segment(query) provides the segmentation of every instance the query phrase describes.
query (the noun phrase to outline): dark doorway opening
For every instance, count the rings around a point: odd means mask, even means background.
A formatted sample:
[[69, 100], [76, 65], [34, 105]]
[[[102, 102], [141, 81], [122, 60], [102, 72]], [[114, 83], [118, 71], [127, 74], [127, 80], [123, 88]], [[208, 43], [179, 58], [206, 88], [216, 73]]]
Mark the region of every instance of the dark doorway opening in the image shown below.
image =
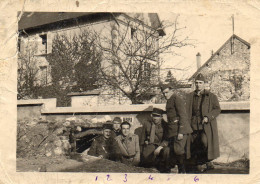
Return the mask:
[[82, 128], [82, 131], [79, 133], [75, 135], [76, 139], [76, 151], [77, 153], [81, 153], [88, 149], [91, 145], [94, 139], [102, 134], [102, 129], [96, 128]]

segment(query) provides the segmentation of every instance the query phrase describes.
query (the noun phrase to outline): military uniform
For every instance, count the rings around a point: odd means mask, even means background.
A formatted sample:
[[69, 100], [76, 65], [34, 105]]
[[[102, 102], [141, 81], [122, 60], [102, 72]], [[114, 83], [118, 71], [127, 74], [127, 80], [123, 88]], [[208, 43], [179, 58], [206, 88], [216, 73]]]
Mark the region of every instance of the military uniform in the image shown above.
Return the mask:
[[103, 135], [94, 139], [90, 148], [88, 152], [88, 154], [92, 156], [96, 156], [97, 157], [102, 155], [104, 159], [116, 160], [114, 161], [118, 160], [119, 154], [121, 154], [117, 151], [118, 149], [117, 145], [114, 139], [112, 138], [105, 139], [103, 136]]
[[[186, 159], [190, 159], [190, 148], [189, 141], [188, 142], [189, 137], [188, 134], [192, 133], [192, 130], [188, 121], [187, 117], [186, 106], [184, 101], [181, 97], [176, 94], [173, 94], [167, 101], [166, 106], [167, 118], [168, 122], [167, 127], [167, 138], [169, 139], [170, 155], [170, 164], [172, 164], [168, 167], [171, 167], [177, 163], [178, 163], [179, 167], [184, 173], [184, 168], [185, 152], [186, 154]], [[178, 134], [183, 134], [183, 139], [179, 140], [177, 139]]]
[[[188, 117], [190, 120], [193, 131], [192, 136], [192, 140], [191, 149], [193, 158], [196, 157], [198, 164], [202, 164], [205, 162], [212, 160], [220, 156], [219, 150], [218, 133], [216, 117], [220, 114], [221, 110], [217, 97], [212, 93], [206, 90], [204, 90], [199, 94], [195, 91], [188, 95], [187, 103], [188, 109]], [[208, 123], [201, 124], [204, 117], [208, 117]]]
[[140, 151], [139, 142], [139, 138], [137, 135], [133, 134], [129, 134], [129, 135], [125, 137], [122, 135], [117, 136], [115, 139], [121, 152], [121, 159], [122, 163], [124, 163], [128, 165], [132, 165], [136, 166], [139, 164], [140, 160]]
[[[159, 162], [166, 159], [167, 158], [156, 159], [156, 157], [154, 157], [154, 151], [160, 146], [165, 147], [169, 144], [168, 143], [166, 139], [166, 128], [167, 124], [162, 118], [162, 122], [161, 123], [157, 125], [151, 120], [144, 122], [143, 129], [142, 127], [142, 132], [140, 140], [141, 146], [143, 148], [142, 151], [142, 166], [148, 167], [155, 164], [156, 166], [157, 161]], [[151, 142], [151, 136], [154, 136], [153, 140]], [[145, 144], [145, 141], [149, 142], [147, 143], [149, 144]], [[163, 151], [165, 150], [160, 150]]]
[[114, 130], [114, 128], [111, 132], [111, 137], [114, 138], [121, 134], [121, 130], [120, 129], [118, 130]]

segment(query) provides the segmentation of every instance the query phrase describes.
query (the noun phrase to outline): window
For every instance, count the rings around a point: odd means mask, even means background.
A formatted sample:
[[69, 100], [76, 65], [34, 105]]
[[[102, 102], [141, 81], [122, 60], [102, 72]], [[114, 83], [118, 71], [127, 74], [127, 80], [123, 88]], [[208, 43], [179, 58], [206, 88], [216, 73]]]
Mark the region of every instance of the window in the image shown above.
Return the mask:
[[131, 39], [133, 39], [136, 31], [136, 29], [132, 28], [131, 29]]
[[42, 34], [44, 35], [40, 35], [40, 36], [42, 40], [42, 45], [44, 45], [44, 53], [47, 54], [47, 34]]
[[40, 82], [41, 80], [41, 85], [47, 85], [48, 79], [48, 70], [47, 66], [40, 66], [41, 77]]
[[149, 79], [151, 75], [151, 68], [150, 63], [146, 62], [144, 62], [143, 68], [143, 72], [144, 78], [148, 78]]
[[130, 77], [133, 79], [137, 79], [137, 78], [139, 74], [140, 71], [141, 72], [141, 76], [139, 77], [142, 77], [144, 79], [150, 79], [151, 75], [151, 64], [148, 62], [144, 62], [142, 65], [141, 71], [138, 70], [140, 69], [138, 67], [140, 66], [132, 64], [130, 68]]
[[21, 38], [18, 38], [18, 40], [17, 47], [19, 53], [21, 50]]
[[138, 71], [136, 67], [134, 67], [136, 66], [132, 64], [130, 67], [130, 76], [132, 79], [136, 79], [137, 77], [137, 71]]

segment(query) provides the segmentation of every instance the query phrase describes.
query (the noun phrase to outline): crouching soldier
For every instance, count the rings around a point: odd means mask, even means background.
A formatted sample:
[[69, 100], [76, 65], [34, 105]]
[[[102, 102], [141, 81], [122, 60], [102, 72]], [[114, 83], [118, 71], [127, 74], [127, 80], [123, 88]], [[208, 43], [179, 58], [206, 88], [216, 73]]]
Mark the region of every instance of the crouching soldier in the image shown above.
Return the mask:
[[104, 124], [103, 127], [103, 134], [100, 136], [94, 139], [90, 148], [88, 152], [88, 155], [95, 156], [100, 158], [113, 160], [116, 161], [119, 159], [119, 155], [120, 153], [116, 150], [118, 150], [117, 145], [114, 139], [112, 137], [111, 139], [112, 124]]
[[131, 135], [130, 130], [131, 124], [125, 121], [121, 124], [121, 134], [115, 138], [121, 153], [121, 162], [127, 165], [131, 165], [136, 166], [139, 164], [140, 160], [140, 154], [139, 139], [138, 135], [132, 134]]
[[145, 122], [144, 123], [140, 140], [142, 149], [142, 158], [141, 165], [144, 167], [150, 167], [155, 166], [159, 171], [163, 172], [165, 167], [166, 162], [168, 162], [169, 157], [168, 159], [169, 153], [166, 152], [170, 150], [168, 148], [167, 150], [168, 141], [167, 143], [166, 136], [167, 124], [163, 119], [163, 109], [154, 108], [153, 109], [150, 120]]
[[181, 173], [185, 173], [185, 159], [189, 159], [190, 157], [190, 144], [189, 146], [190, 141], [188, 139], [190, 138], [189, 134], [193, 132], [188, 121], [185, 102], [184, 101], [170, 85], [167, 85], [163, 90], [163, 92], [167, 100], [166, 106], [167, 118], [168, 123], [167, 124], [167, 135], [169, 140], [170, 156], [169, 164], [167, 169], [169, 169], [177, 164], [178, 166], [178, 172]]

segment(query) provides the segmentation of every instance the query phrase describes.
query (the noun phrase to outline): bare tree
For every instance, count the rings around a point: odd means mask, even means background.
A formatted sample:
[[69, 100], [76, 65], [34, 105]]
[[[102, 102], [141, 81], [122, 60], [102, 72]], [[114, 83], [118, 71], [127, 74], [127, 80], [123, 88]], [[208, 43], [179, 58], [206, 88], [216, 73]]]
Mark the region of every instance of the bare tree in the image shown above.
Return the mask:
[[[101, 34], [96, 30], [85, 30], [78, 34], [72, 36], [64, 35], [56, 35], [52, 42], [52, 53], [47, 56], [47, 60], [51, 67], [51, 74], [53, 90], [57, 98], [61, 96], [60, 94], [65, 97], [68, 92], [74, 91], [84, 91], [94, 89], [101, 86], [111, 92], [115, 94], [119, 92], [129, 99], [133, 104], [142, 103], [145, 99], [149, 99], [155, 88], [160, 82], [160, 68], [163, 62], [159, 56], [165, 53], [169, 53], [176, 54], [174, 48], [179, 48], [192, 45], [191, 40], [182, 34], [183, 27], [178, 26], [177, 17], [174, 23], [169, 24], [163, 23], [159, 29], [163, 30], [167, 27], [172, 27], [172, 32], [163, 37], [159, 35], [159, 30], [153, 28], [141, 21], [136, 17], [127, 17], [124, 19], [117, 19], [107, 27], [102, 28], [109, 34]], [[36, 75], [38, 71], [32, 70], [29, 75]], [[38, 81], [35, 76], [31, 81]], [[26, 86], [30, 86], [30, 81], [27, 81]], [[24, 86], [18, 86], [22, 90]], [[23, 82], [18, 85], [24, 85]]]
[[[149, 94], [153, 93], [154, 87], [158, 85], [160, 81], [160, 66], [163, 64], [159, 57], [161, 54], [169, 52], [175, 54], [173, 48], [179, 48], [192, 45], [189, 38], [181, 36], [180, 33], [183, 28], [179, 28], [177, 18], [174, 23], [165, 25], [173, 27], [173, 32], [164, 37], [159, 36], [158, 30], [156, 30], [146, 25], [141, 21], [136, 18], [130, 18], [123, 21], [117, 19], [117, 24], [114, 24], [110, 30], [110, 35], [103, 35], [97, 32], [95, 33], [98, 45], [103, 54], [102, 55], [103, 58], [100, 70], [102, 82], [106, 85], [110, 87], [111, 90], [118, 90], [131, 100], [132, 104], [142, 103]], [[166, 27], [162, 27], [159, 29], [163, 29]]]
[[25, 48], [24, 52], [19, 52], [18, 55], [18, 66], [17, 87], [18, 93], [17, 98], [20, 99], [37, 98], [38, 96], [38, 90], [40, 85], [38, 80], [39, 68], [37, 64], [37, 58], [35, 55], [37, 48], [35, 44], [34, 46], [30, 47], [29, 46], [25, 47]]

